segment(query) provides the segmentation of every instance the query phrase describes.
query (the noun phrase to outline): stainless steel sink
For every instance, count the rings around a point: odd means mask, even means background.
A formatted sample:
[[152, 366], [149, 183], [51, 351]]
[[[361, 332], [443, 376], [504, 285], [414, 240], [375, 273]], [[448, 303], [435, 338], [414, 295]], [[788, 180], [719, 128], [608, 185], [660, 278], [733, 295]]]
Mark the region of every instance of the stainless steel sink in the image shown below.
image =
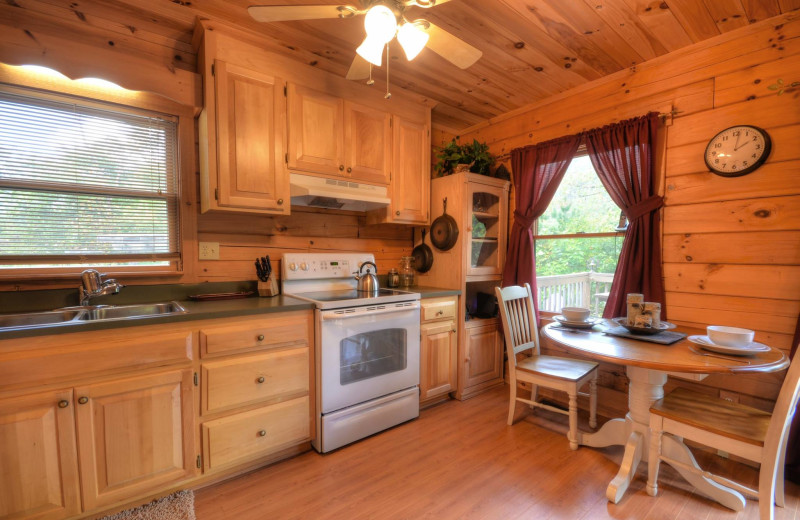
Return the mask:
[[168, 302], [164, 303], [142, 304], [122, 306], [104, 306], [94, 307], [86, 309], [79, 319], [87, 321], [132, 319], [149, 317], [162, 316], [187, 313], [187, 311], [176, 302]]
[[0, 315], [0, 329], [13, 328], [28, 328], [50, 326], [62, 324], [74, 321], [80, 318], [83, 311], [77, 310], [59, 310], [55, 311], [37, 312], [14, 314], [8, 314]]
[[172, 302], [118, 306], [101, 306], [71, 307], [49, 311], [12, 314], [0, 314], [0, 331], [49, 327], [71, 324], [76, 324], [100, 321], [127, 320], [188, 313], [180, 304]]

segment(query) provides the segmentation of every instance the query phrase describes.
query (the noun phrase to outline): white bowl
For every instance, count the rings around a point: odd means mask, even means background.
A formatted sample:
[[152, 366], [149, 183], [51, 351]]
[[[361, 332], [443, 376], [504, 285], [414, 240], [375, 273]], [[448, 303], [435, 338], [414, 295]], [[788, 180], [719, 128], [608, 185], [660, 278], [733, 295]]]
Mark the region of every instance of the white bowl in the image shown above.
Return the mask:
[[707, 335], [712, 342], [718, 345], [733, 347], [745, 347], [752, 343], [754, 339], [754, 331], [747, 329], [723, 326], [707, 326]]
[[574, 322], [584, 322], [589, 319], [590, 315], [590, 310], [586, 308], [576, 307], [563, 307], [561, 314], [568, 320]]

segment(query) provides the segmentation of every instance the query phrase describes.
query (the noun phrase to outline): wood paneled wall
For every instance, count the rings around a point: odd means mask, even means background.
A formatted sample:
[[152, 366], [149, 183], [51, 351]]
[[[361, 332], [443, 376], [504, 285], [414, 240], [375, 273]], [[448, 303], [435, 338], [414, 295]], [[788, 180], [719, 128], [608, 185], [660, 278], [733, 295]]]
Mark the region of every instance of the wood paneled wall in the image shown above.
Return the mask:
[[[666, 301], [670, 321], [703, 328], [709, 324], [737, 325], [757, 330], [756, 339], [789, 352], [800, 305], [800, 88], [790, 89], [780, 95], [767, 87], [782, 78], [784, 82], [800, 81], [800, 15], [797, 11], [711, 39], [631, 68], [478, 126], [460, 136], [461, 141], [476, 139], [488, 142], [494, 154], [507, 154], [511, 149], [656, 111], [678, 111], [665, 125], [666, 138], [661, 170], [661, 189], [667, 202], [663, 211], [663, 240]], [[736, 124], [752, 124], [766, 129], [773, 138], [773, 150], [766, 164], [755, 172], [740, 178], [725, 178], [711, 174], [704, 165], [703, 153], [708, 140], [720, 130]], [[743, 401], [767, 407], [776, 396], [784, 374], [755, 376], [713, 376], [694, 388], [708, 393], [733, 392]], [[625, 399], [624, 371], [619, 367], [606, 365], [600, 381], [608, 398]], [[625, 409], [624, 402], [605, 403], [612, 408]], [[436, 135], [439, 142], [448, 140], [448, 135]]]

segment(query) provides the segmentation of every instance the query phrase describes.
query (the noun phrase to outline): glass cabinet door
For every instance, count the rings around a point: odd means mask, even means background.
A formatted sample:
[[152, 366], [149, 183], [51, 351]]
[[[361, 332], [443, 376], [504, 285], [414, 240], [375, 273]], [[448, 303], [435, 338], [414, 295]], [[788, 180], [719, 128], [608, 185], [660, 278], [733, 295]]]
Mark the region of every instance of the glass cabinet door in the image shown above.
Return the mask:
[[501, 201], [501, 197], [506, 193], [503, 189], [489, 186], [471, 185], [467, 202], [468, 210], [468, 238], [469, 242], [467, 275], [501, 275], [504, 261], [506, 213], [505, 206]]

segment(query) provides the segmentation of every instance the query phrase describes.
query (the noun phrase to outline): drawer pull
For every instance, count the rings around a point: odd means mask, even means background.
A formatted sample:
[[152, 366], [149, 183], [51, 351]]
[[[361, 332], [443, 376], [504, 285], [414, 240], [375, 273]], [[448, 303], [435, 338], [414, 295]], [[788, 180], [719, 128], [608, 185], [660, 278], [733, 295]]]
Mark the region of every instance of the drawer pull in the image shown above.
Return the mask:
[[261, 437], [265, 437], [267, 433], [265, 430], [260, 430], [258, 433], [259, 436]]
[[259, 376], [256, 381], [259, 384], [261, 384], [265, 382], [265, 377], [263, 376]]
[[88, 403], [88, 397], [83, 396], [78, 399], [78, 403], [83, 405], [84, 404]]
[[438, 310], [440, 311], [437, 311], [436, 315], [439, 316], [440, 316], [444, 314], [444, 311], [442, 310]]
[[263, 341], [265, 338], [266, 337], [262, 334], [261, 334], [257, 336], [257, 341]]
[[65, 400], [60, 400], [58, 403], [58, 407], [61, 408], [65, 408], [69, 406], [69, 401]]

